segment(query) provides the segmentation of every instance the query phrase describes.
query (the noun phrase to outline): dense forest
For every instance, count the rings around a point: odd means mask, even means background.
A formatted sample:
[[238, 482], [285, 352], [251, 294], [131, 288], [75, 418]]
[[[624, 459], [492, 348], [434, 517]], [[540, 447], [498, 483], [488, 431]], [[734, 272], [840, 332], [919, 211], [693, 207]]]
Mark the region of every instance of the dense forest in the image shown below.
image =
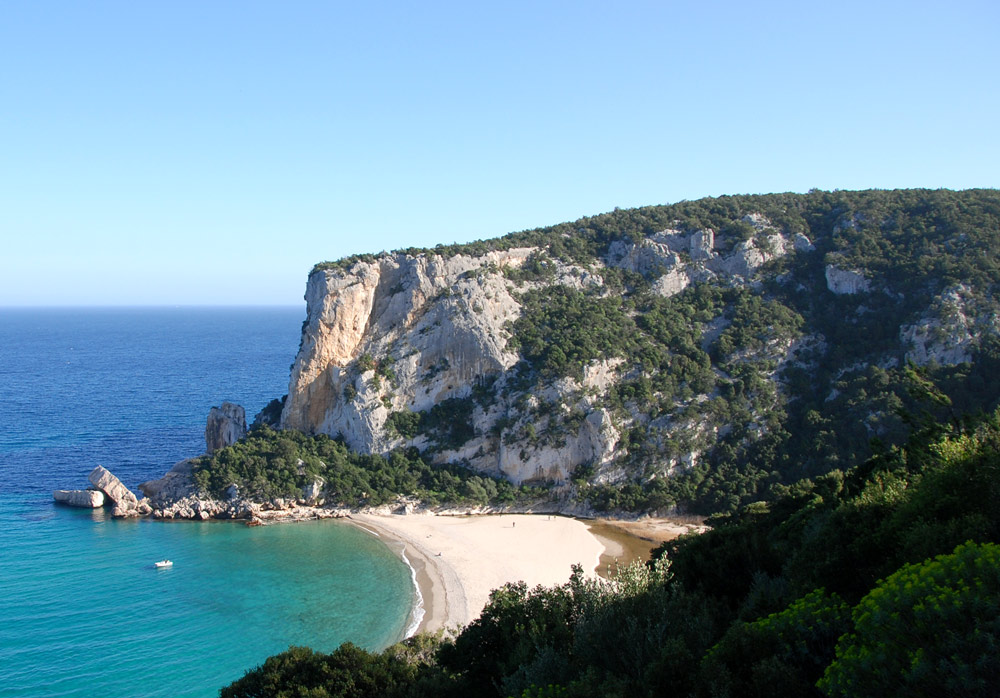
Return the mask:
[[[267, 696], [510, 696], [526, 698], [612, 696], [931, 696], [992, 696], [1000, 678], [1000, 413], [940, 423], [925, 414], [912, 418], [915, 430], [902, 447], [887, 449], [846, 472], [837, 470], [784, 487], [770, 503], [757, 503], [716, 521], [714, 530], [665, 544], [648, 564], [628, 567], [608, 581], [585, 578], [578, 568], [563, 586], [529, 589], [521, 582], [495, 590], [481, 616], [453, 638], [419, 636], [375, 654], [346, 643], [330, 655], [291, 647], [221, 691], [224, 698]], [[932, 389], [928, 399], [947, 400]]]
[[194, 459], [193, 472], [195, 481], [201, 491], [218, 498], [226, 498], [226, 489], [235, 484], [242, 495], [258, 501], [301, 498], [305, 489], [317, 480], [322, 483], [323, 498], [330, 504], [350, 508], [374, 507], [397, 502], [402, 497], [411, 497], [428, 506], [504, 506], [543, 501], [547, 495], [543, 489], [513, 485], [507, 480], [480, 475], [458, 465], [433, 466], [424, 461], [415, 449], [395, 451], [387, 457], [352, 452], [343, 443], [322, 435], [308, 436], [293, 430], [276, 431], [265, 424], [258, 424], [241, 440], [212, 454]]

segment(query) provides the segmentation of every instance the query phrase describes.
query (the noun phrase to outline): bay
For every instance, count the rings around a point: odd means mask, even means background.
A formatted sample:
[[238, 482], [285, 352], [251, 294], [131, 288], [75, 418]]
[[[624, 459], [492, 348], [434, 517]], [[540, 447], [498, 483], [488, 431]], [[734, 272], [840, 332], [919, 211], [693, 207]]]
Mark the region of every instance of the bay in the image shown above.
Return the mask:
[[[413, 599], [411, 572], [396, 554], [365, 531], [330, 521], [249, 528], [230, 522], [171, 522], [113, 520], [104, 509], [92, 512], [52, 504], [52, 489], [86, 487], [86, 474], [100, 462], [132, 488], [165, 472], [175, 461], [203, 452], [204, 421], [209, 408], [227, 399], [245, 406], [249, 416], [285, 391], [304, 312], [302, 308], [254, 308], [0, 309], [0, 401], [6, 415], [0, 434], [0, 623], [0, 696], [209, 696], [271, 655], [298, 644], [329, 652], [345, 640], [375, 650], [402, 637]], [[151, 563], [164, 557], [175, 561], [171, 569], [154, 569]]]

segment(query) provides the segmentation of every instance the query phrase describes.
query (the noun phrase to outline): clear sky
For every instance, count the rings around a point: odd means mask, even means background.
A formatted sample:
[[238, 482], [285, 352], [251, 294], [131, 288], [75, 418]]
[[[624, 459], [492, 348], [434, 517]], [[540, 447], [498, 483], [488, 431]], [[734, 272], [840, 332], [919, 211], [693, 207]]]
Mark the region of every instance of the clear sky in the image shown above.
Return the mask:
[[726, 194], [828, 189], [1000, 187], [1000, 4], [994, 0], [787, 2], [371, 2], [57, 1], [0, 3], [0, 305], [298, 304], [312, 264], [356, 253], [483, 239], [611, 210]]

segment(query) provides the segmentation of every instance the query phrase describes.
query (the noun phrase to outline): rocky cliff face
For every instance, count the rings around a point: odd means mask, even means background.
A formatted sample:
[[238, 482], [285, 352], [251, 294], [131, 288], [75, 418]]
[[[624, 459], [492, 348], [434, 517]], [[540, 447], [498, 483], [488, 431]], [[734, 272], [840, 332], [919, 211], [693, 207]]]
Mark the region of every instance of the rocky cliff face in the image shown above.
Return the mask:
[[[481, 246], [384, 254], [319, 265], [307, 279], [307, 315], [279, 426], [342, 438], [353, 450], [370, 454], [414, 446], [432, 461], [457, 463], [520, 483], [641, 484], [697, 471], [700, 483], [709, 467], [740, 467], [767, 438], [792, 449], [791, 426], [850, 419], [870, 366], [890, 372], [910, 361], [939, 367], [974, 360], [983, 342], [1000, 331], [989, 285], [941, 285], [924, 251], [907, 248], [909, 237], [890, 237], [902, 214], [870, 206], [862, 213], [828, 203], [808, 223], [788, 223], [787, 208], [743, 211], [727, 220], [703, 207], [702, 219], [718, 221], [713, 228], [670, 216], [682, 207], [616, 213], [598, 227], [591, 219], [544, 234], [518, 234]], [[579, 353], [588, 357], [580, 363], [554, 360], [545, 345], [558, 322], [545, 316], [547, 298], [568, 298], [594, 311], [595, 322], [621, 322], [621, 343], [605, 336], [593, 346], [587, 332], [557, 348], [559, 356]], [[940, 228], [926, 248], [959, 252], [971, 239]], [[880, 435], [883, 429], [872, 406], [863, 440]], [[881, 246], [904, 261], [888, 262], [867, 252]], [[781, 206], [802, 206], [807, 197], [781, 195]], [[841, 457], [832, 444], [818, 473]], [[523, 319], [529, 316], [539, 332], [526, 339]], [[574, 246], [577, 235], [592, 241], [587, 253]]]
[[467, 397], [478, 379], [499, 374], [516, 363], [518, 356], [506, 348], [505, 324], [516, 317], [519, 306], [504, 280], [502, 269], [520, 266], [532, 250], [513, 250], [476, 257], [460, 255], [446, 259], [433, 255], [385, 255], [372, 262], [359, 262], [346, 270], [318, 271], [309, 276], [307, 288], [307, 318], [301, 348], [293, 366], [288, 397], [281, 417], [281, 427], [343, 436], [351, 447], [364, 452], [382, 452], [399, 441], [385, 430], [386, 419], [393, 410], [423, 411], [451, 397]]
[[246, 435], [247, 431], [245, 412], [244, 407], [228, 402], [223, 402], [221, 407], [212, 407], [207, 418], [205, 433], [206, 451], [210, 455], [217, 450], [233, 444]]
[[[621, 358], [610, 357], [583, 367], [582, 377], [547, 381], [525, 392], [513, 370], [521, 356], [509, 347], [510, 327], [522, 312], [521, 295], [528, 291], [563, 286], [603, 296], [606, 270], [624, 270], [649, 279], [653, 292], [667, 299], [698, 283], [745, 285], [755, 282], [757, 270], [769, 261], [788, 254], [808, 254], [814, 248], [806, 235], [785, 236], [760, 215], [746, 218], [759, 234], [755, 239], [718, 243], [713, 230], [665, 230], [640, 241], [613, 241], [604, 258], [587, 267], [547, 259], [549, 274], [544, 280], [519, 280], [518, 270], [530, 260], [536, 263], [545, 250], [526, 246], [480, 255], [388, 254], [331, 269], [318, 269], [309, 276], [306, 295], [307, 317], [281, 420], [281, 427], [341, 437], [356, 451], [381, 454], [397, 447], [415, 446], [437, 461], [462, 462], [475, 469], [515, 481], [567, 483], [580, 466], [592, 469], [597, 481], [617, 481], [625, 474], [615, 462], [626, 453], [619, 446], [623, 429], [634, 425], [637, 415], [613, 415], [604, 405], [606, 394], [630, 372]], [[462, 407], [470, 428], [458, 439], [439, 440], [434, 433], [400, 434], [393, 424], [393, 414], [427, 413], [449, 400]], [[696, 446], [668, 463], [667, 470], [691, 465], [701, 452]], [[559, 438], [532, 438], [559, 422]], [[707, 433], [691, 424], [673, 425], [677, 431]], [[559, 405], [554, 414], [538, 414], [551, 405]]]
[[900, 338], [906, 348], [906, 359], [920, 365], [934, 364], [953, 365], [971, 361], [974, 353], [984, 337], [1000, 334], [1000, 321], [995, 304], [980, 301], [968, 285], [961, 284], [946, 289], [931, 305], [923, 316], [914, 324], [903, 326], [900, 331]]

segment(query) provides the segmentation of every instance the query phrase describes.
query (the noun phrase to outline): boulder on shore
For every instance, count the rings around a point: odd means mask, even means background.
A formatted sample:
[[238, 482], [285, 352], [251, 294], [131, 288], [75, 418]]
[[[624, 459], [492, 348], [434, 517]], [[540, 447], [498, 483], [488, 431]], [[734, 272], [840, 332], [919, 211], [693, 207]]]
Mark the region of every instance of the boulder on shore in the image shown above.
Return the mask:
[[135, 506], [117, 505], [113, 508], [112, 515], [118, 518], [123, 518], [139, 516], [147, 516], [152, 514], [153, 509], [147, 498], [139, 499]]
[[53, 497], [56, 502], [76, 507], [89, 508], [99, 508], [105, 505], [105, 497], [104, 493], [98, 490], [57, 490], [53, 492]]

